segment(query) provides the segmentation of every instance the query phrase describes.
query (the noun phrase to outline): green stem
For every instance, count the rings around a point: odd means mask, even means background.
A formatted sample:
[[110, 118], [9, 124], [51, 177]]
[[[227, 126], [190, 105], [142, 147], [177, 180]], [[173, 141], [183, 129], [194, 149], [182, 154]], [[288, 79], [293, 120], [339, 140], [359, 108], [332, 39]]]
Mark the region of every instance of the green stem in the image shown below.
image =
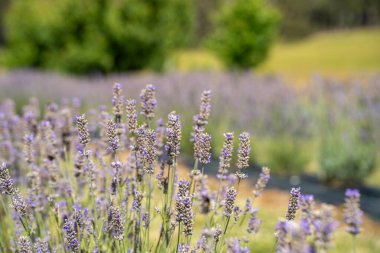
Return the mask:
[[8, 213], [8, 211], [4, 202], [3, 197], [0, 197], [2, 209], [4, 210], [5, 216], [6, 217]]
[[227, 231], [228, 225], [229, 225], [230, 217], [228, 217], [227, 220], [224, 231], [223, 235], [224, 234], [225, 235]]
[[148, 219], [147, 230], [146, 234], [147, 246], [146, 250], [150, 251], [149, 250], [150, 240], [149, 241], [150, 235], [150, 221], [151, 199], [152, 190], [151, 181], [151, 174], [149, 174], [148, 189], [148, 206], [147, 210], [148, 214]]
[[181, 223], [179, 223], [178, 230], [177, 244], [176, 249], [176, 253], [178, 253], [179, 244], [180, 240], [180, 235], [181, 231], [180, 227], [181, 229]]
[[161, 225], [160, 233], [156, 246], [154, 252], [156, 253], [159, 245], [160, 245], [160, 243], [164, 229], [163, 225], [162, 227]]

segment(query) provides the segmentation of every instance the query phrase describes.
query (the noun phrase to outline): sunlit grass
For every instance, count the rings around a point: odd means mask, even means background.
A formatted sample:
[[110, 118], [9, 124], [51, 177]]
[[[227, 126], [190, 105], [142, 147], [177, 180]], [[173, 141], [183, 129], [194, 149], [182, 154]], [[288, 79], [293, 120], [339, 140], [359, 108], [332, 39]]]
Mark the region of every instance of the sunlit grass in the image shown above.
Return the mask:
[[[307, 81], [313, 74], [318, 74], [330, 76], [338, 78], [359, 77], [364, 77], [380, 71], [380, 28], [373, 28], [371, 29], [361, 29], [327, 32], [313, 35], [301, 41], [288, 43], [283, 42], [279, 42], [275, 45], [268, 58], [256, 71], [261, 74], [276, 74], [284, 76], [287, 80], [298, 83]], [[170, 67], [175, 70], [182, 71], [205, 70], [220, 70], [224, 69], [223, 64], [212, 54], [205, 50], [183, 50], [174, 54], [172, 58]]]
[[314, 74], [319, 74], [328, 75], [340, 78], [348, 76], [373, 73], [380, 70], [380, 28], [363, 29], [334, 32], [328, 32], [314, 35], [307, 39], [294, 43], [280, 43], [275, 46], [268, 60], [257, 70], [262, 73], [274, 73], [279, 74], [296, 79], [304, 79]]

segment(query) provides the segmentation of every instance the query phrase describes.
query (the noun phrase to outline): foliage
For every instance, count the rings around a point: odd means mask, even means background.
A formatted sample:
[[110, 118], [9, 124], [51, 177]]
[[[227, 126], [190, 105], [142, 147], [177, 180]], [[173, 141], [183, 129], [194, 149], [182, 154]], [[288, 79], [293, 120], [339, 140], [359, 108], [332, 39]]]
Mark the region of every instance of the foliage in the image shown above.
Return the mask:
[[325, 30], [329, 30], [358, 27], [373, 26], [379, 24], [380, 10], [380, 5], [378, 0], [369, 0], [365, 1], [359, 0], [347, 0], [343, 1], [339, 0], [335, 1], [323, 0], [301, 1], [295, 0], [272, 0], [273, 5], [277, 7], [281, 13], [283, 17], [280, 27], [280, 31], [281, 37], [290, 40], [300, 39], [317, 31]]
[[[27, 66], [51, 69], [59, 69], [64, 71], [78, 73], [119, 71], [139, 69], [149, 67], [156, 69], [161, 69], [168, 51], [175, 47], [185, 45], [191, 39], [192, 19], [190, 1], [168, 0], [158, 2], [154, 0], [125, 0], [121, 1], [87, 0], [80, 1], [68, 0], [59, 1], [33, 0], [25, 1], [17, 0], [12, 2], [6, 17], [6, 41], [8, 66]], [[177, 15], [178, 10], [182, 10], [182, 15]]]
[[275, 173], [285, 175], [295, 175], [301, 173], [305, 171], [310, 160], [310, 150], [307, 149], [302, 141], [303, 140], [296, 139], [289, 136], [280, 136], [276, 137], [273, 137], [266, 141], [267, 143], [262, 146], [265, 158], [259, 159], [258, 162], [262, 164], [267, 164], [271, 169]]
[[323, 136], [320, 144], [319, 157], [320, 172], [323, 179], [329, 182], [337, 180], [346, 184], [355, 184], [360, 183], [372, 173], [375, 167], [376, 155], [376, 147], [373, 142], [362, 140], [359, 136], [344, 132], [342, 133], [336, 131]]
[[279, 16], [275, 9], [268, 5], [262, 0], [238, 0], [234, 1], [227, 1], [215, 15], [214, 25], [214, 29], [209, 38], [207, 44], [222, 60], [228, 67], [240, 69], [247, 69], [251, 67], [255, 67], [265, 59], [274, 40], [276, 33]]

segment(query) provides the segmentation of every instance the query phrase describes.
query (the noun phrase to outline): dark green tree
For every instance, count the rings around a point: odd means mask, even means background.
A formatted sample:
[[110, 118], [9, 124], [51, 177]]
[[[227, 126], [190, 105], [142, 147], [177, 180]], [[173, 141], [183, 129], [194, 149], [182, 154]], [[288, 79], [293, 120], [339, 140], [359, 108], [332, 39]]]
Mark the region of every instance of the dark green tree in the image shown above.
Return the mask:
[[6, 15], [6, 61], [9, 66], [20, 67], [24, 66], [59, 70], [76, 73], [107, 72], [115, 71], [136, 70], [145, 68], [162, 69], [166, 57], [173, 48], [185, 46], [191, 39], [193, 32], [192, 1], [187, 0], [70, 0], [13, 0]]
[[266, 58], [270, 48], [276, 36], [279, 15], [276, 10], [261, 0], [236, 0], [225, 2], [217, 12], [214, 21], [214, 30], [211, 34], [206, 43], [224, 62], [228, 67], [238, 69], [245, 69], [255, 67], [259, 64]]

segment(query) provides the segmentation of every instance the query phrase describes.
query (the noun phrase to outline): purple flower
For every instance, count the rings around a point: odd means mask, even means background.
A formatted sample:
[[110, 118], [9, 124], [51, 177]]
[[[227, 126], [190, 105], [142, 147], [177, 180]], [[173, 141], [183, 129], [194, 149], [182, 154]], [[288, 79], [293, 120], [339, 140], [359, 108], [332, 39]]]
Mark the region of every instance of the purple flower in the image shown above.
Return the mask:
[[255, 186], [255, 188], [253, 192], [255, 197], [255, 198], [259, 197], [262, 193], [268, 182], [270, 178], [270, 169], [266, 167], [263, 167], [258, 180]]
[[356, 189], [347, 189], [345, 193], [345, 200], [344, 217], [344, 221], [347, 227], [346, 230], [353, 235], [356, 235], [360, 233], [360, 226], [362, 223], [362, 219], [363, 213], [361, 209], [360, 208], [360, 194], [358, 190]]
[[226, 200], [225, 198], [224, 210], [223, 212], [224, 216], [229, 217], [230, 217], [233, 211], [234, 207], [234, 203], [237, 195], [237, 191], [232, 187], [228, 189], [225, 196]]
[[122, 89], [121, 84], [117, 83], [114, 84], [113, 93], [112, 103], [113, 105], [113, 113], [115, 117], [115, 121], [117, 124], [121, 122], [121, 117], [123, 113], [123, 101], [124, 99], [122, 95]]
[[111, 237], [117, 240], [123, 240], [124, 238], [124, 222], [122, 221], [120, 211], [118, 207], [116, 206], [111, 206], [109, 210], [108, 217], [108, 227], [107, 227], [109, 234], [110, 232]]
[[288, 206], [288, 210], [286, 216], [286, 218], [288, 221], [296, 219], [295, 218], [296, 213], [299, 208], [299, 202], [301, 193], [300, 188], [292, 188], [290, 194], [291, 194]]
[[229, 132], [231, 133], [224, 133], [224, 141], [223, 146], [220, 157], [219, 167], [217, 177], [222, 180], [226, 179], [228, 172], [229, 167], [230, 169], [233, 150], [233, 141], [234, 137], [233, 133]]
[[140, 94], [141, 104], [141, 110], [142, 108], [141, 114], [145, 116], [148, 120], [154, 118], [155, 114], [155, 109], [157, 102], [156, 103], [155, 92], [155, 86], [151, 85], [153, 84], [150, 84], [146, 85], [145, 89], [142, 90]]
[[248, 223], [247, 232], [252, 234], [255, 235], [257, 234], [259, 230], [262, 223], [262, 221], [261, 219], [257, 219], [256, 214], [257, 216], [258, 209], [256, 208], [250, 212], [250, 217], [248, 221]]
[[14, 186], [14, 180], [10, 177], [9, 172], [8, 168], [7, 170], [7, 165], [4, 161], [0, 166], [0, 189], [2, 194], [11, 195], [15, 194], [16, 192], [16, 190]]
[[307, 252], [308, 244], [307, 246], [306, 238], [302, 230], [298, 224], [293, 221], [281, 220], [276, 224], [276, 230], [275, 234], [277, 239], [276, 241], [277, 249], [277, 253], [290, 253], [288, 252], [297, 253], [303, 253]]
[[33, 144], [34, 138], [33, 134], [28, 134], [24, 136], [24, 153], [25, 159], [28, 164], [30, 164], [34, 162], [34, 155]]
[[179, 115], [175, 113], [175, 110], [168, 115], [168, 121], [166, 131], [166, 139], [167, 137], [166, 149], [168, 153], [171, 157], [175, 157], [179, 155], [181, 138], [181, 124]]
[[48, 242], [40, 238], [37, 238], [35, 243], [34, 244], [34, 249], [36, 253], [50, 253], [49, 246]]
[[241, 246], [240, 240], [236, 238], [228, 238], [230, 239], [226, 239], [227, 249], [226, 253], [248, 253], [250, 252], [248, 248], [246, 247]]
[[150, 223], [150, 214], [147, 212], [145, 212], [142, 216], [142, 221], [144, 225], [145, 228], [148, 228]]
[[143, 126], [136, 131], [137, 140], [136, 143], [136, 147], [138, 155], [138, 157], [140, 161], [143, 166], [144, 172], [148, 174], [153, 174], [154, 170], [153, 166], [157, 156], [157, 152], [155, 142], [156, 144], [156, 132], [152, 129], [147, 128]]
[[301, 227], [306, 235], [311, 235], [311, 227], [313, 220], [314, 196], [313, 198], [313, 195], [302, 195], [300, 199], [301, 213], [300, 223]]
[[190, 244], [186, 243], [188, 244], [184, 244], [180, 243], [178, 247], [178, 252], [181, 253], [190, 253]]
[[180, 180], [178, 183], [178, 189], [176, 203], [176, 220], [178, 223], [182, 223], [184, 226], [184, 231], [183, 231], [186, 236], [191, 235], [193, 231], [193, 222], [194, 224], [193, 218], [194, 214], [192, 210], [193, 203], [192, 202], [192, 198], [189, 191], [190, 186], [190, 182], [186, 180]]
[[204, 131], [205, 126], [208, 122], [208, 119], [210, 115], [211, 107], [211, 92], [210, 90], [206, 90], [202, 92], [201, 99], [200, 110], [199, 114], [195, 115], [193, 120], [194, 122], [194, 132], [197, 133]]
[[137, 129], [137, 119], [136, 104], [136, 100], [132, 99], [128, 99], [126, 102], [126, 106], [127, 122], [128, 129], [129, 133], [133, 134]]
[[90, 140], [90, 136], [88, 126], [88, 122], [85, 114], [80, 115], [76, 116], [76, 122], [79, 138], [80, 142], [84, 147]]
[[79, 250], [79, 245], [80, 245], [79, 241], [77, 237], [77, 233], [75, 230], [74, 223], [67, 218], [66, 218], [64, 222], [64, 226], [63, 227], [65, 234], [65, 239], [67, 246], [67, 248], [73, 252], [78, 252]]
[[214, 229], [213, 237], [216, 244], [217, 243], [219, 242], [223, 231], [220, 225], [218, 223]]
[[139, 191], [135, 190], [134, 191], [134, 198], [132, 204], [132, 210], [136, 212], [137, 213], [139, 213], [141, 211], [142, 197], [143, 197], [141, 193]]
[[204, 164], [208, 164], [210, 162], [211, 158], [211, 152], [210, 154], [211, 148], [211, 135], [207, 133], [201, 132], [195, 135], [195, 139], [194, 150], [195, 156], [200, 162]]
[[17, 243], [17, 247], [19, 252], [22, 253], [33, 253], [32, 244], [29, 239], [28, 237], [24, 236], [20, 236]]
[[332, 211], [332, 207], [327, 205], [322, 205], [321, 209], [316, 211], [314, 214], [313, 226], [314, 230], [314, 238], [317, 248], [321, 250], [322, 251], [327, 251], [331, 246], [332, 239], [333, 233], [336, 229], [338, 225], [338, 222], [334, 220]]
[[247, 176], [246, 174], [242, 172], [242, 169], [247, 168], [249, 165], [249, 158], [251, 150], [250, 143], [250, 134], [246, 132], [244, 132], [239, 135], [240, 144], [238, 150], [238, 159], [237, 164], [238, 170], [236, 173], [237, 177], [240, 179], [246, 178]]
[[21, 218], [27, 218], [28, 212], [28, 206], [26, 202], [24, 200], [21, 194], [20, 194], [16, 191], [11, 197], [11, 205], [15, 210]]
[[108, 146], [108, 150], [112, 152], [112, 153], [116, 153], [116, 152], [119, 147], [119, 140], [116, 129], [117, 125], [111, 120], [108, 120], [107, 125], [107, 132]]

